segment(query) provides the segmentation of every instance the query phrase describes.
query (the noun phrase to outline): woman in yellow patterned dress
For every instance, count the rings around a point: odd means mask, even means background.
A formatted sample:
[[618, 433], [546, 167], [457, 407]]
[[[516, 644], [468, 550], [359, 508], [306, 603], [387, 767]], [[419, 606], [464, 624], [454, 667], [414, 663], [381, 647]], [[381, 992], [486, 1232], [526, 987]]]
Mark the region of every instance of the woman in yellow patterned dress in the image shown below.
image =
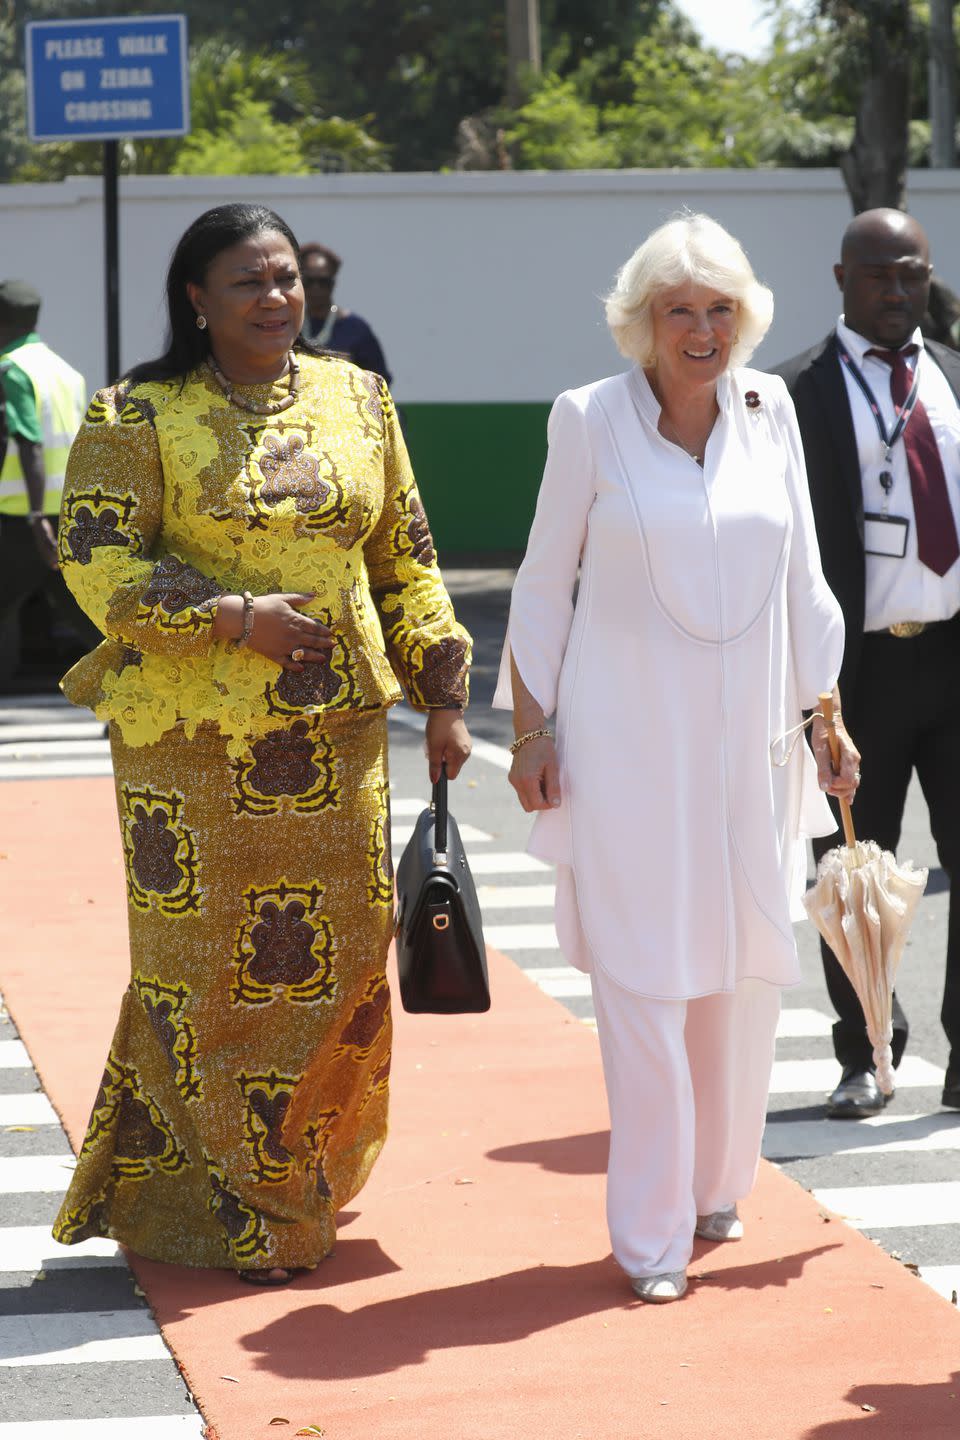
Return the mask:
[[59, 534], [66, 583], [107, 637], [63, 681], [67, 696], [109, 721], [129, 906], [132, 974], [76, 1171], [53, 1231], [63, 1244], [108, 1234], [151, 1259], [232, 1269], [259, 1283], [283, 1283], [333, 1248], [336, 1213], [362, 1186], [385, 1140], [391, 1031], [385, 964], [392, 918], [386, 712], [403, 695], [425, 712], [429, 774], [456, 774], [471, 748], [463, 719], [470, 638], [454, 619], [385, 381], [338, 359], [315, 356], [299, 339], [304, 301], [295, 238], [281, 218], [260, 206], [228, 205], [206, 212], [183, 234], [168, 273], [169, 344], [166, 354], [95, 396], [70, 455]]

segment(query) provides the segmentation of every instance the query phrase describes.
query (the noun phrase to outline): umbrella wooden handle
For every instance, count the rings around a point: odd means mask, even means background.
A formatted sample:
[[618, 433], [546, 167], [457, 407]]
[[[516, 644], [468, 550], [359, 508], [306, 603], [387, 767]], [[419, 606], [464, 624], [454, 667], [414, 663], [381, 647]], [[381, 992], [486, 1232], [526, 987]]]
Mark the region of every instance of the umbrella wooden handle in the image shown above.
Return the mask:
[[[834, 767], [839, 770], [840, 762], [840, 746], [834, 718], [834, 701], [832, 693], [822, 693], [818, 697], [820, 711], [825, 723], [829, 748]], [[857, 842], [850, 806], [845, 800], [840, 799], [839, 804], [844, 833], [845, 843], [852, 848]]]

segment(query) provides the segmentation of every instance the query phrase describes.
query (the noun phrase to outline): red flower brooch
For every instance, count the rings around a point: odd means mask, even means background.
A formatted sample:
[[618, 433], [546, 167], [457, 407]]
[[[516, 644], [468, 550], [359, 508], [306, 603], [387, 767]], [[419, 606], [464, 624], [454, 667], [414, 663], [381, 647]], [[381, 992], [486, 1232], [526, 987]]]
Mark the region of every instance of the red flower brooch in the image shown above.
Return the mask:
[[761, 405], [761, 400], [759, 394], [754, 390], [750, 390], [745, 393], [744, 399], [746, 407], [752, 411], [757, 411]]

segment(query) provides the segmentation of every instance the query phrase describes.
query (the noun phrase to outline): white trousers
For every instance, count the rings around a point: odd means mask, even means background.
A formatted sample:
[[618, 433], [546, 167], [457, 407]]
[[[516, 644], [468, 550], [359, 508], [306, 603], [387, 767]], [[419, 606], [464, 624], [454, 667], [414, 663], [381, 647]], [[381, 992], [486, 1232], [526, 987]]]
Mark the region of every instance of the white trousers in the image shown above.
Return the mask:
[[631, 1278], [685, 1269], [692, 1253], [696, 1217], [727, 1207], [747, 1195], [754, 1183], [760, 1155], [781, 996], [780, 988], [759, 980], [742, 980], [734, 992], [687, 1000], [651, 1000], [624, 989], [594, 964], [591, 980], [610, 1113], [611, 1131], [607, 1193], [607, 1216], [614, 1257]]

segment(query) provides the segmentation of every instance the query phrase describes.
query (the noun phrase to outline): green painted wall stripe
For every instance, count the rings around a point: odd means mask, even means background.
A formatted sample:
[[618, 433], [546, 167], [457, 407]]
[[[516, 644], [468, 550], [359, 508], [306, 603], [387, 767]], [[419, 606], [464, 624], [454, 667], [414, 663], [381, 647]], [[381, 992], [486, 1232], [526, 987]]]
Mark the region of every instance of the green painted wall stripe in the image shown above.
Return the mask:
[[525, 549], [546, 454], [546, 424], [551, 404], [547, 403], [402, 404], [403, 423], [414, 469], [439, 552], [490, 552]]

